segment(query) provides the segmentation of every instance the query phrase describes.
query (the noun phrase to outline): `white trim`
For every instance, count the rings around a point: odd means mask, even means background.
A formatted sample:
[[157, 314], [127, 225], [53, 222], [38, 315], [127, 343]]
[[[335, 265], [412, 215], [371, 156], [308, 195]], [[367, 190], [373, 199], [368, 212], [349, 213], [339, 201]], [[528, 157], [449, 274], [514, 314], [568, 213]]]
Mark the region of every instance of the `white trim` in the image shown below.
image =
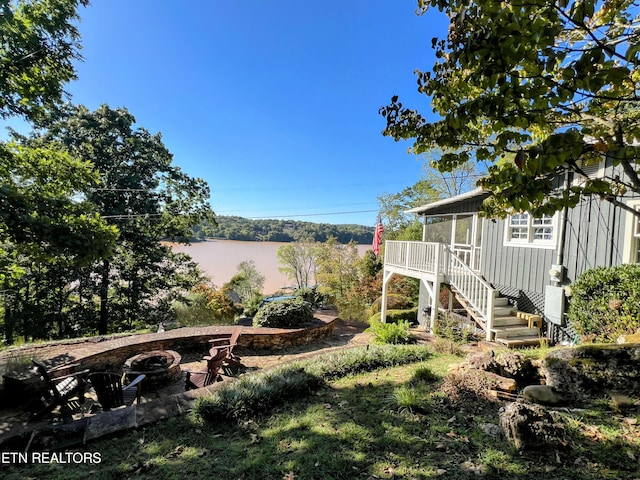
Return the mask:
[[477, 188], [473, 190], [456, 196], [440, 200], [421, 206], [412, 208], [405, 211], [405, 213], [414, 213], [423, 215], [427, 212], [436, 208], [453, 204], [466, 200], [482, 196], [487, 196], [492, 195], [490, 191]]
[[[623, 243], [623, 255], [622, 262], [626, 264], [632, 263], [636, 263], [637, 259], [637, 250], [640, 239], [635, 231], [639, 220], [630, 212], [625, 212], [625, 231]], [[640, 211], [640, 199], [627, 201], [627, 205]]]
[[559, 216], [557, 212], [551, 217], [552, 239], [550, 240], [537, 240], [530, 238], [534, 227], [532, 223], [533, 218], [530, 214], [527, 218], [527, 223], [525, 227], [527, 230], [527, 239], [513, 239], [510, 237], [511, 227], [511, 216], [506, 217], [503, 223], [504, 229], [503, 246], [508, 247], [533, 248], [540, 249], [553, 249], [557, 248], [558, 236], [558, 220]]

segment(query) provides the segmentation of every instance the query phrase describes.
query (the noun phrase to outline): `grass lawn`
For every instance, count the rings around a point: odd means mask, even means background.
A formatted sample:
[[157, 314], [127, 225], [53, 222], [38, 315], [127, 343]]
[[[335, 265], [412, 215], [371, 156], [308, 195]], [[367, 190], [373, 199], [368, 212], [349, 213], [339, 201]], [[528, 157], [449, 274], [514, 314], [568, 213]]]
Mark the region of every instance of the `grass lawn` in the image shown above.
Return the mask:
[[606, 402], [582, 411], [560, 411], [566, 425], [566, 444], [554, 449], [522, 454], [513, 450], [495, 430], [501, 404], [465, 395], [458, 397], [442, 390], [442, 381], [449, 365], [462, 361], [459, 356], [435, 354], [426, 361], [346, 377], [331, 381], [312, 394], [274, 409], [270, 414], [237, 421], [206, 422], [194, 414], [171, 419], [143, 429], [87, 445], [85, 451], [99, 452], [102, 460], [99, 465], [33, 465], [5, 468], [0, 473], [2, 478], [85, 479], [95, 480], [111, 478], [158, 479], [296, 479], [300, 480], [359, 479], [470, 479], [485, 478], [508, 479], [640, 479], [640, 443], [637, 422], [640, 416], [622, 417], [611, 412]]

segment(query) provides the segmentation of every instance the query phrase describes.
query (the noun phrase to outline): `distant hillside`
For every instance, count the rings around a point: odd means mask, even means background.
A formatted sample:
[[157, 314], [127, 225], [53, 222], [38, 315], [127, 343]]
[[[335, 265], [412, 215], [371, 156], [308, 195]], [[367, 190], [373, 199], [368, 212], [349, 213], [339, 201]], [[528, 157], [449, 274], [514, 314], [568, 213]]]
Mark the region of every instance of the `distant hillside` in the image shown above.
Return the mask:
[[353, 241], [359, 244], [372, 244], [374, 228], [358, 225], [337, 225], [297, 221], [268, 219], [260, 220], [254, 220], [233, 216], [221, 216], [216, 218], [218, 225], [214, 226], [207, 224], [200, 225], [194, 228], [194, 235], [192, 241], [201, 241], [211, 237], [232, 240], [288, 242], [307, 240], [323, 242], [331, 237], [335, 237], [339, 243], [345, 244]]

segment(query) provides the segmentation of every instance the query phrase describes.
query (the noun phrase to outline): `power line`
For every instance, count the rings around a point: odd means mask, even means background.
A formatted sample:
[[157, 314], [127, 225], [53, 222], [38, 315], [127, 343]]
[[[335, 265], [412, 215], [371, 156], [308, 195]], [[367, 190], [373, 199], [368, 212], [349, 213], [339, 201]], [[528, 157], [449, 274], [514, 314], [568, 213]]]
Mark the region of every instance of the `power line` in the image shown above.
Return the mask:
[[274, 219], [278, 218], [301, 217], [319, 216], [338, 215], [342, 215], [364, 213], [368, 213], [377, 212], [380, 210], [376, 209], [377, 210], [366, 210], [343, 212], [316, 213], [308, 214], [302, 214], [280, 215], [273, 216], [255, 217], [244, 217], [250, 219]]

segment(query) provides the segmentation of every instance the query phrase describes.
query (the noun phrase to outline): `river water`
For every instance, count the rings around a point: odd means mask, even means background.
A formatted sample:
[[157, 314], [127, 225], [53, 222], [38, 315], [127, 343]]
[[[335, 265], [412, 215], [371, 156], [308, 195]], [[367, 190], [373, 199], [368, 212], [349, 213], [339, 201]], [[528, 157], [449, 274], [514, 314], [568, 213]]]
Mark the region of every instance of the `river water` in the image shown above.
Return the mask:
[[[291, 286], [295, 283], [277, 269], [282, 266], [278, 262], [277, 252], [279, 247], [288, 243], [276, 242], [262, 242], [219, 240], [208, 240], [189, 245], [171, 244], [173, 251], [188, 253], [217, 287], [220, 287], [231, 279], [237, 272], [238, 265], [244, 261], [253, 261], [257, 271], [265, 277], [263, 293], [267, 295], [275, 292], [287, 286]], [[357, 245], [359, 255], [363, 256], [366, 251], [371, 249], [371, 245]]]

